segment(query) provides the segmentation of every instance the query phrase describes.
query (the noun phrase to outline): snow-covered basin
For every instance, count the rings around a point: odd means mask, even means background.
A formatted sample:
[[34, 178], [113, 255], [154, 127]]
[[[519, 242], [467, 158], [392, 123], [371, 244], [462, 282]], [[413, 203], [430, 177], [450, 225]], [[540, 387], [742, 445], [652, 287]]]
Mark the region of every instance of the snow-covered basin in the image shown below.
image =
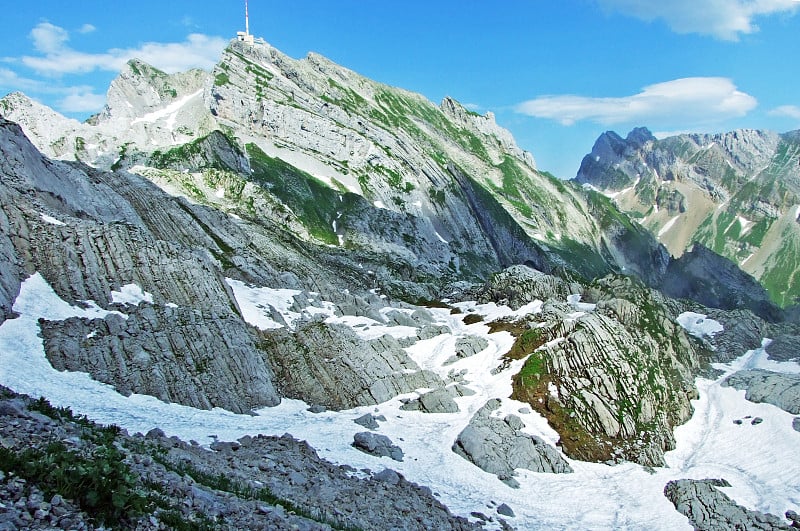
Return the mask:
[[[168, 403], [141, 394], [125, 397], [82, 373], [55, 371], [45, 358], [37, 320], [41, 317], [57, 320], [71, 316], [100, 317], [107, 312], [92, 304], [84, 310], [61, 301], [39, 274], [25, 281], [13, 308], [20, 316], [0, 325], [0, 384], [35, 397], [44, 396], [57, 406], [66, 406], [101, 423], [114, 423], [136, 433], [160, 426], [167, 434], [208, 444], [213, 437], [230, 441], [247, 434], [289, 434], [308, 441], [323, 458], [376, 472], [391, 467], [417, 483], [428, 485], [453, 512], [467, 516], [474, 510], [493, 515], [492, 503], [507, 503], [517, 515], [508, 522], [521, 529], [692, 529], [686, 518], [677, 513], [663, 494], [664, 485], [673, 478], [726, 478], [733, 486], [723, 490], [743, 506], [782, 515], [788, 509], [800, 509], [800, 434], [791, 428], [792, 416], [772, 406], [747, 402], [742, 391], [719, 386], [721, 380], [697, 379], [700, 398], [694, 402], [695, 416], [676, 430], [677, 448], [666, 455], [669, 467], [650, 470], [630, 463], [616, 466], [570, 461], [576, 473], [556, 475], [519, 471], [520, 489], [513, 489], [451, 452], [452, 443], [477, 409], [493, 396], [504, 399], [501, 414], [516, 413], [525, 421], [527, 431], [553, 443], [558, 437], [539, 414], [518, 412], [526, 405], [509, 400], [512, 375], [520, 369], [521, 361], [495, 375], [490, 374], [513, 341], [507, 333], [489, 334], [485, 324], [463, 325], [462, 317], [445, 310], [432, 310], [437, 321], [454, 331], [419, 343], [407, 350], [421, 366], [442, 374], [466, 368], [468, 384], [477, 395], [456, 399], [462, 412], [454, 414], [427, 414], [401, 411], [398, 398], [379, 405], [340, 412], [309, 413], [304, 402], [285, 399], [278, 407], [261, 409], [256, 416], [238, 415], [219, 409], [205, 411]], [[351, 421], [366, 412], [386, 415], [379, 432], [388, 436], [406, 452], [404, 462], [369, 456], [350, 447], [355, 433], [364, 429]], [[443, 368], [442, 363], [452, 355], [457, 335], [481, 335], [489, 341], [489, 347], [476, 355]], [[730, 364], [719, 366], [727, 375], [741, 368], [765, 366], [771, 370], [797, 371], [797, 365], [767, 361], [763, 348], [751, 351]], [[253, 291], [250, 297], [264, 296], [270, 303], [245, 305], [248, 320], [263, 319], [270, 305], [283, 307], [279, 293]], [[374, 321], [346, 319], [327, 314], [326, 321], [347, 323], [365, 337], [375, 337], [384, 326]], [[474, 311], [486, 316], [485, 321], [513, 313], [507, 306], [459, 304], [464, 312]], [[762, 424], [732, 422], [747, 417], [762, 417]], [[521, 309], [519, 313], [539, 311], [540, 303]], [[237, 286], [237, 299], [245, 289], [265, 289]]]

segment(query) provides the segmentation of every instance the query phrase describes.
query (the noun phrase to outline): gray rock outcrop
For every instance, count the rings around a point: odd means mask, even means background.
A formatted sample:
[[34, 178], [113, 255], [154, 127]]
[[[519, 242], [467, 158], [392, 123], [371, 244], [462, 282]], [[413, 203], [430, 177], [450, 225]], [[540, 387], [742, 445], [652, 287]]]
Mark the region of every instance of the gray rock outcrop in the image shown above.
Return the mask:
[[792, 529], [777, 516], [750, 510], [738, 505], [715, 487], [731, 487], [729, 483], [723, 479], [689, 480], [684, 479], [670, 482], [665, 487], [664, 494], [672, 503], [678, 512], [686, 516], [697, 531], [727, 531], [732, 529], [753, 530], [787, 530]]
[[339, 325], [329, 325], [319, 322], [307, 322], [299, 326], [293, 333], [283, 330], [264, 333], [261, 343], [275, 369], [282, 392], [289, 397], [302, 399], [310, 403], [323, 405], [330, 409], [338, 410], [381, 403], [401, 394], [410, 392], [420, 388], [439, 388], [444, 386], [442, 380], [431, 371], [422, 370], [400, 346], [396, 339], [388, 335], [371, 341], [362, 340], [350, 328]]
[[[66, 445], [69, 459], [57, 454], [48, 470], [69, 475], [88, 474], [76, 469], [75, 462], [84, 462], [90, 470], [100, 469], [96, 457], [113, 454], [109, 476], [118, 479], [102, 483], [114, 491], [100, 494], [109, 507], [114, 492], [129, 501], [139, 495], [159, 499], [159, 504], [142, 504], [143, 514], [123, 509], [131, 519], [106, 521], [106, 526], [152, 530], [174, 528], [174, 517], [185, 523], [222, 519], [228, 529], [291, 529], [299, 531], [318, 531], [334, 529], [393, 529], [411, 531], [435, 529], [458, 531], [479, 529], [478, 525], [456, 516], [434, 497], [430, 489], [411, 482], [391, 469], [363, 478], [354, 476], [352, 468], [323, 461], [309, 445], [288, 435], [280, 437], [246, 436], [236, 441], [218, 441], [209, 448], [167, 437], [158, 428], [132, 436], [118, 430], [76, 419], [63, 410], [16, 395], [0, 386], [0, 439], [4, 453], [42, 455]], [[0, 529], [100, 529], [99, 509], [63, 492], [52, 493], [53, 483], [43, 484], [40, 477], [25, 477], [24, 473], [10, 474], [0, 470]], [[70, 492], [85, 493], [90, 489], [73, 487]]]
[[455, 348], [455, 355], [445, 361], [445, 364], [451, 364], [457, 362], [458, 360], [473, 356], [479, 353], [488, 347], [489, 345], [488, 341], [483, 337], [467, 335], [457, 338]]
[[516, 265], [508, 268], [491, 276], [484, 286], [479, 296], [479, 302], [496, 302], [500, 304], [506, 304], [515, 310], [535, 300], [547, 300], [551, 298], [559, 298], [563, 300], [576, 291], [577, 287], [570, 285], [558, 277], [541, 272], [525, 265]]
[[762, 402], [774, 405], [785, 411], [794, 414], [800, 414], [800, 374], [791, 374], [779, 373], [757, 369], [752, 370], [738, 371], [723, 381], [722, 385], [746, 391], [745, 398], [753, 402]]
[[551, 300], [545, 303], [541, 314], [535, 318], [542, 323], [522, 337], [536, 336], [539, 347], [531, 353], [525, 366], [515, 380], [515, 398], [525, 401], [545, 416], [561, 435], [565, 453], [572, 458], [607, 461], [628, 460], [651, 466], [663, 466], [663, 452], [674, 447], [673, 427], [690, 419], [692, 410], [690, 401], [695, 395], [693, 380], [700, 361], [692, 343], [661, 302], [663, 296], [629, 277], [611, 276], [597, 281], [586, 290], [590, 299], [597, 301], [595, 311], [576, 313], [571, 305]]
[[518, 486], [513, 477], [517, 468], [546, 473], [569, 473], [573, 470], [563, 457], [552, 447], [539, 438], [522, 432], [524, 425], [520, 418], [510, 414], [503, 419], [492, 416], [492, 412], [498, 409], [501, 404], [500, 400], [494, 398], [476, 412], [469, 423], [459, 435], [452, 448], [454, 452], [487, 472], [494, 474], [512, 486]]
[[397, 446], [385, 435], [375, 434], [371, 432], [361, 432], [354, 435], [353, 447], [363, 452], [379, 457], [388, 457], [399, 462], [403, 461], [403, 452], [401, 448]]
[[278, 405], [280, 398], [273, 382], [275, 376], [256, 346], [256, 336], [242, 320], [224, 312], [186, 308], [159, 307], [143, 304], [133, 311], [129, 306], [127, 321], [113, 314], [104, 319], [89, 320], [74, 318], [59, 322], [46, 321], [41, 323], [46, 355], [56, 370], [88, 371], [94, 379], [114, 386], [117, 391], [125, 395], [133, 393], [150, 395], [167, 402], [175, 402], [202, 409], [219, 407], [243, 414], [255, 408]]
[[408, 411], [420, 411], [426, 413], [455, 413], [460, 411], [458, 406], [453, 397], [459, 396], [458, 390], [453, 386], [450, 387], [437, 389], [423, 394], [418, 398], [410, 401], [401, 406], [401, 410]]

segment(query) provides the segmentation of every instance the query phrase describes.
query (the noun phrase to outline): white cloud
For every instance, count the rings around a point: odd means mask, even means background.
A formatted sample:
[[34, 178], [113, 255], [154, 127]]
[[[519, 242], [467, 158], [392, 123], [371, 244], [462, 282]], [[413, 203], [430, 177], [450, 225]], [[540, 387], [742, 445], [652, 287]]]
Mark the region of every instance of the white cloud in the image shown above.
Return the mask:
[[160, 69], [170, 73], [196, 68], [210, 69], [217, 62], [222, 51], [228, 43], [227, 39], [199, 34], [190, 34], [183, 43], [146, 43], [137, 48], [113, 49], [100, 53], [88, 53], [75, 50], [66, 45], [70, 35], [64, 29], [44, 21], [36, 26], [31, 33], [35, 48], [43, 54], [38, 56], [25, 56], [20, 59], [21, 63], [34, 70], [41, 75], [54, 76], [92, 72], [96, 70], [119, 71], [128, 60], [138, 58]]
[[730, 79], [715, 77], [695, 77], [678, 79], [648, 86], [637, 94], [624, 97], [589, 97], [573, 95], [542, 96], [522, 103], [514, 108], [517, 112], [531, 116], [556, 120], [565, 125], [570, 125], [578, 121], [587, 120], [606, 125], [622, 123], [639, 123], [658, 124], [665, 123], [700, 124], [745, 115], [758, 104], [755, 98], [738, 90]]
[[95, 112], [101, 110], [105, 104], [106, 100], [106, 96], [95, 94], [89, 89], [79, 87], [75, 89], [67, 89], [72, 92], [57, 102], [57, 106], [62, 112], [75, 113]]
[[96, 27], [93, 25], [88, 23], [81, 26], [81, 28], [77, 31], [82, 34], [87, 34], [96, 31]]
[[759, 30], [754, 21], [757, 17], [783, 13], [794, 14], [800, 7], [798, 0], [671, 0], [665, 1], [641, 0], [596, 0], [602, 7], [610, 11], [615, 11], [647, 21], [662, 19], [676, 33], [696, 33], [714, 36], [719, 39], [737, 41], [742, 34], [750, 34]]
[[784, 105], [771, 110], [768, 114], [774, 116], [783, 117], [787, 117], [800, 120], [800, 106], [792, 105]]
[[50, 54], [57, 53], [64, 48], [65, 43], [69, 40], [69, 33], [64, 29], [47, 22], [42, 22], [35, 27], [30, 33], [30, 37], [36, 50], [45, 54]]

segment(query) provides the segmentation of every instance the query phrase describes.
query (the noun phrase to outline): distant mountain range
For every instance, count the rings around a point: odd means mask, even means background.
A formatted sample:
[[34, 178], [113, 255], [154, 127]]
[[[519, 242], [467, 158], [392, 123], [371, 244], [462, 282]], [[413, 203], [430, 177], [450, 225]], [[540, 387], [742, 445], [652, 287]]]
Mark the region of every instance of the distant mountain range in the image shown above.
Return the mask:
[[601, 191], [643, 226], [651, 230], [674, 256], [680, 256], [696, 242], [730, 259], [758, 280], [768, 290], [771, 300], [782, 306], [795, 305], [800, 294], [800, 151], [800, 131], [778, 134], [769, 131], [743, 130], [711, 135], [680, 135], [658, 140], [646, 129], [635, 129], [624, 139], [612, 131], [602, 134], [584, 160], [574, 181]]

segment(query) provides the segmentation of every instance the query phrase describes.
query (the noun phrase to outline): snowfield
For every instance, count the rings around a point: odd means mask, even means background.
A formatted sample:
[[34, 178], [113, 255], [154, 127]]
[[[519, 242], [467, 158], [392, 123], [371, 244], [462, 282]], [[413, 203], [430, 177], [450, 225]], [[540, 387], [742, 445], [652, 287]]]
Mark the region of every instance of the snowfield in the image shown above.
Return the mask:
[[[418, 342], [406, 351], [421, 366], [444, 376], [452, 370], [466, 370], [467, 385], [477, 394], [456, 399], [462, 412], [453, 414], [431, 414], [401, 411], [399, 398], [382, 404], [339, 412], [310, 413], [302, 401], [284, 399], [278, 407], [261, 409], [256, 416], [238, 415], [219, 409], [207, 411], [166, 403], [145, 395], [123, 396], [84, 373], [55, 371], [45, 357], [37, 319], [61, 320], [71, 316], [101, 317], [109, 312], [90, 303], [86, 309], [68, 305], [37, 273], [24, 282], [13, 309], [20, 315], [0, 325], [0, 384], [35, 397], [44, 396], [56, 406], [68, 406], [98, 422], [117, 424], [132, 433], [159, 427], [168, 434], [209, 445], [215, 438], [232, 441], [247, 434], [290, 435], [307, 440], [325, 459], [376, 472], [392, 467], [410, 480], [426, 485], [455, 513], [467, 516], [474, 510], [494, 516], [494, 504], [507, 503], [517, 515], [507, 521], [519, 529], [691, 529], [687, 519], [677, 512], [663, 494], [665, 484], [675, 478], [725, 478], [733, 485], [724, 492], [744, 506], [782, 516], [786, 510], [800, 508], [800, 434], [791, 428], [793, 416], [771, 405], [747, 402], [742, 391], [719, 386], [723, 377], [743, 368], [756, 367], [800, 373], [800, 365], [767, 360], [763, 347], [746, 353], [730, 364], [716, 366], [725, 374], [715, 380], [697, 379], [700, 398], [694, 402], [694, 418], [676, 429], [677, 448], [666, 456], [668, 468], [648, 469], [631, 463], [614, 466], [569, 460], [573, 474], [540, 474], [519, 470], [520, 489], [513, 489], [454, 454], [449, 448], [473, 414], [491, 398], [502, 398], [503, 406], [497, 415], [515, 413], [525, 421], [527, 431], [555, 444], [558, 436], [540, 415], [531, 412], [527, 405], [509, 399], [512, 378], [524, 362], [514, 362], [508, 369], [492, 374], [514, 339], [506, 332], [490, 334], [485, 323], [463, 324], [463, 315], [451, 315], [447, 309], [430, 309], [438, 323], [449, 326], [453, 333]], [[266, 329], [281, 325], [273, 317], [278, 311], [287, 325], [295, 322], [301, 312], [290, 312], [291, 290], [270, 290], [229, 282], [248, 321]], [[368, 412], [386, 415], [377, 432], [388, 436], [406, 453], [403, 463], [374, 457], [351, 448], [354, 434], [364, 430], [352, 420]], [[325, 312], [325, 318], [352, 326], [364, 337], [377, 337], [383, 333], [414, 336], [412, 327], [389, 327], [365, 318], [335, 317], [323, 300], [318, 308], [306, 309], [310, 313]], [[443, 362], [453, 355], [456, 338], [466, 334], [485, 337], [490, 345], [478, 354], [444, 367]], [[485, 316], [485, 322], [504, 315], [540, 311], [542, 303], [533, 303], [516, 312], [499, 305], [458, 304], [463, 313], [476, 312]], [[716, 327], [702, 316], [686, 316], [687, 323], [710, 335]], [[140, 287], [126, 287], [130, 303], [147, 298]], [[763, 423], [754, 426], [748, 419], [761, 416]]]

